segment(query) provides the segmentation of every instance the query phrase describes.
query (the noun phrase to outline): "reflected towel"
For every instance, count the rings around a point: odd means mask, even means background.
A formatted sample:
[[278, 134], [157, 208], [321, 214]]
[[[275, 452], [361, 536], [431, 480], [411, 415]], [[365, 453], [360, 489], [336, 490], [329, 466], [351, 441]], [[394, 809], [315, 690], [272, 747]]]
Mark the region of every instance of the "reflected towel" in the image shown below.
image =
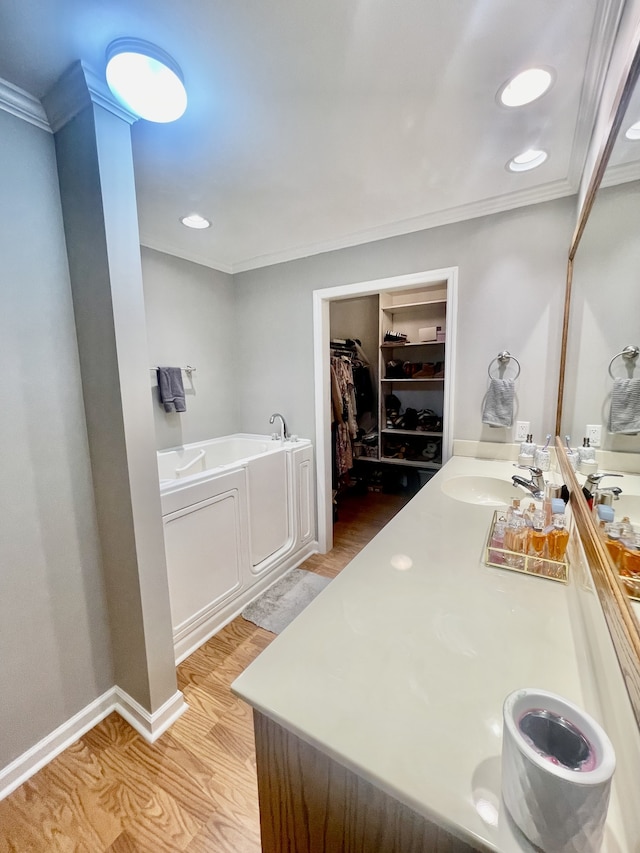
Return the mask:
[[160, 400], [163, 404], [166, 412], [186, 412], [185, 394], [182, 377], [182, 372], [180, 367], [157, 367], [157, 376]]
[[493, 427], [510, 427], [513, 422], [513, 408], [515, 391], [514, 380], [510, 379], [500, 379], [492, 378], [484, 402], [482, 417], [482, 422]]
[[628, 378], [615, 378], [611, 398], [609, 429], [610, 433], [635, 434], [640, 433], [640, 379]]

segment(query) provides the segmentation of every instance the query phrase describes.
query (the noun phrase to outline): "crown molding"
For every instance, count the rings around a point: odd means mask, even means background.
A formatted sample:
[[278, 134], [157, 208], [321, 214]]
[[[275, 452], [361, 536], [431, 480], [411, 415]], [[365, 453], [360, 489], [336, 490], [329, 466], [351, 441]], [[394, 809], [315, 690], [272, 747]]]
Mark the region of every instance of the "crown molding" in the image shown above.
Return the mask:
[[640, 160], [607, 167], [600, 185], [602, 187], [609, 187], [635, 181], [640, 179]]
[[157, 240], [150, 236], [141, 232], [140, 235], [140, 245], [146, 248], [204, 266], [226, 274], [233, 274], [234, 270], [232, 266], [221, 262], [208, 256], [204, 253], [200, 254], [195, 252], [174, 246], [163, 241]]
[[499, 213], [576, 194], [576, 188], [566, 178], [552, 182], [506, 195], [493, 197], [475, 202], [376, 227], [339, 238], [264, 255], [236, 262], [232, 266], [232, 272], [235, 274], [328, 252], [343, 249], [463, 221]]
[[51, 128], [48, 121], [46, 113], [40, 101], [32, 95], [7, 81], [0, 78], [0, 110], [11, 114], [46, 131], [51, 133]]
[[129, 124], [133, 124], [138, 119], [114, 99], [106, 83], [84, 62], [78, 61], [67, 69], [45, 96], [43, 102], [51, 130], [55, 133], [64, 126], [90, 104], [97, 104]]
[[581, 179], [603, 89], [618, 29], [626, 0], [604, 0], [597, 6], [589, 46], [575, 132], [569, 164], [568, 177], [571, 184], [578, 187]]

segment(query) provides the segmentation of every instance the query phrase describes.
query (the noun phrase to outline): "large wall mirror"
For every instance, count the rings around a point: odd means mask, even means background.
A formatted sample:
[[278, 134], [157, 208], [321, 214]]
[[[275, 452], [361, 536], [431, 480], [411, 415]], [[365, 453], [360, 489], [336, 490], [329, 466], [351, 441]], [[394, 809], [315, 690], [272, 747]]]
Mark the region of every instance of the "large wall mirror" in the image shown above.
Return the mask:
[[[570, 255], [568, 287], [571, 296], [565, 320], [563, 385], [559, 408], [559, 454], [564, 436], [570, 435], [572, 445], [581, 444], [589, 425], [602, 425], [598, 473], [610, 472], [623, 475], [619, 478], [601, 479], [600, 488], [616, 486], [622, 490], [618, 499], [612, 502], [616, 522], [627, 516], [640, 533], [640, 428], [636, 431], [634, 424], [640, 424], [640, 239], [640, 87], [637, 55], [620, 90], [620, 106], [612, 122], [611, 136], [604, 141]], [[613, 547], [609, 546], [580, 489], [586, 482], [585, 474], [572, 475], [566, 456], [562, 458], [563, 473], [572, 480], [574, 512], [639, 726], [640, 722], [640, 572], [636, 583], [628, 575], [629, 559], [622, 567]]]

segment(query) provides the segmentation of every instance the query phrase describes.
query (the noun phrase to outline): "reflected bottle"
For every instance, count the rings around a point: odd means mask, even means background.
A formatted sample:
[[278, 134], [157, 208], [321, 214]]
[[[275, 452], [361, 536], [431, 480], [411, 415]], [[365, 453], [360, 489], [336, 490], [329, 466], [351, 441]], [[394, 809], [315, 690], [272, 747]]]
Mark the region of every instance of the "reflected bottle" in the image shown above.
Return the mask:
[[630, 577], [637, 576], [640, 580], [640, 536], [636, 536], [633, 542], [628, 542], [623, 545], [620, 558], [621, 565], [620, 572]]
[[596, 461], [595, 449], [590, 446], [590, 441], [588, 437], [583, 438], [583, 446], [578, 449], [578, 470], [583, 473], [593, 473], [597, 470]]
[[636, 598], [640, 598], [640, 535], [633, 535], [633, 540], [626, 541], [621, 552], [619, 572], [624, 585], [628, 593]]
[[607, 532], [607, 537], [605, 541], [605, 546], [616, 568], [620, 568], [622, 552], [624, 548], [621, 538], [620, 524], [613, 523], [608, 525]]

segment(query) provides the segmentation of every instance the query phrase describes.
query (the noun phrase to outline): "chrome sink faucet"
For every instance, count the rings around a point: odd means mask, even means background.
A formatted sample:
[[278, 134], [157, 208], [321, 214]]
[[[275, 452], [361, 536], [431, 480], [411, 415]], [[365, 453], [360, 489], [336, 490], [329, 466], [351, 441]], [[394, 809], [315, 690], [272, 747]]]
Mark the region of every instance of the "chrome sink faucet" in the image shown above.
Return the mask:
[[545, 484], [542, 470], [536, 467], [522, 466], [517, 466], [528, 470], [532, 477], [528, 480], [519, 475], [513, 475], [512, 479], [514, 486], [520, 486], [527, 490], [534, 498], [540, 500], [544, 498], [544, 492]]
[[280, 440], [285, 441], [289, 439], [289, 435], [285, 419], [280, 413], [273, 413], [270, 418], [269, 423], [273, 425], [276, 418], [279, 418], [281, 422], [280, 427]]

